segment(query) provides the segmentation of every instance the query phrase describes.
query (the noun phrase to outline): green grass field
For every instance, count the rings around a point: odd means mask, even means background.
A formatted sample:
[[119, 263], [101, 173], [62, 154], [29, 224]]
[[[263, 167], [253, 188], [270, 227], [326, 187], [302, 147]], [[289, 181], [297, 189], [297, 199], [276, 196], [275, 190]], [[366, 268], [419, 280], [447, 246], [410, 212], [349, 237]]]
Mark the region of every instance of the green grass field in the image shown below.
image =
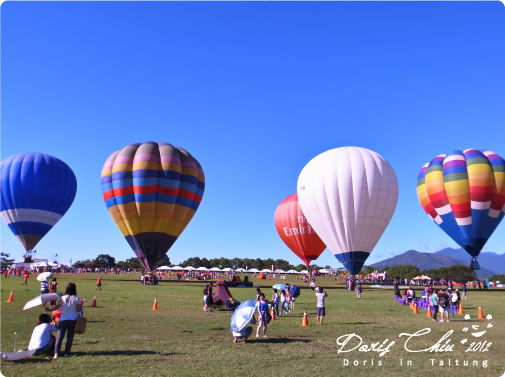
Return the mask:
[[[268, 374], [278, 376], [303, 376], [317, 374], [341, 376], [371, 375], [376, 376], [452, 375], [459, 376], [502, 376], [505, 372], [505, 339], [504, 290], [499, 288], [484, 292], [469, 290], [468, 300], [463, 301], [464, 312], [472, 317], [468, 321], [458, 314], [448, 323], [436, 323], [427, 318], [424, 309], [414, 316], [408, 306], [400, 306], [395, 302], [392, 290], [364, 287], [362, 300], [329, 277], [316, 279], [317, 285], [325, 287], [329, 296], [326, 300], [326, 315], [323, 326], [316, 326], [316, 300], [308, 286], [290, 277], [286, 281], [300, 286], [303, 294], [297, 299], [295, 311], [286, 316], [279, 317], [268, 326], [268, 339], [251, 337], [251, 344], [233, 344], [229, 326], [232, 312], [219, 309], [212, 313], [202, 312], [203, 281], [161, 280], [159, 286], [142, 286], [136, 273], [123, 276], [108, 275], [103, 278], [103, 291], [95, 292], [96, 274], [79, 275], [56, 275], [61, 288], [71, 281], [76, 283], [78, 296], [87, 298], [83, 312], [89, 321], [86, 334], [75, 336], [71, 357], [57, 360], [33, 357], [16, 362], [2, 362], [1, 372], [6, 376], [220, 376]], [[1, 278], [1, 351], [14, 351], [14, 332], [18, 332], [16, 349], [26, 349], [37, 318], [43, 311], [40, 307], [22, 311], [25, 302], [40, 294], [40, 284], [32, 274], [28, 286], [21, 286], [22, 278]], [[339, 354], [338, 337], [353, 333], [363, 338], [363, 344], [395, 342], [388, 353], [353, 351]], [[430, 333], [410, 340], [406, 345], [412, 350], [421, 350], [432, 346], [450, 330], [454, 331], [447, 339], [453, 346], [453, 352], [407, 352], [404, 348], [407, 337], [399, 337], [400, 333], [414, 333], [425, 328], [432, 328]], [[230, 288], [232, 295], [240, 301], [255, 297], [255, 288]], [[272, 284], [285, 281], [250, 279], [270, 298]], [[472, 342], [492, 342], [486, 352], [467, 351]], [[484, 315], [491, 314], [494, 319], [477, 319], [478, 306], [483, 307]], [[308, 312], [309, 326], [301, 327], [304, 309]], [[488, 331], [480, 338], [472, 337], [471, 332]], [[357, 343], [354, 337], [343, 350], [353, 348]], [[14, 291], [14, 302], [6, 303], [10, 290]], [[90, 308], [95, 293], [99, 307]], [[158, 300], [158, 311], [152, 311], [155, 296]], [[471, 325], [480, 325], [479, 330], [472, 330]], [[463, 366], [465, 359], [470, 365]]]

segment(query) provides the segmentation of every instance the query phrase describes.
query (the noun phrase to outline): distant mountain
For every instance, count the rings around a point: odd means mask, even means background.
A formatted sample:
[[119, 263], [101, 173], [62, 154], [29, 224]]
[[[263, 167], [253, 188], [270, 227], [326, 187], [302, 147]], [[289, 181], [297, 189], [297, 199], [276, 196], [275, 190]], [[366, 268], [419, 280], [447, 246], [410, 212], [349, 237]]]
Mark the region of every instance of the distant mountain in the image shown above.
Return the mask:
[[[505, 274], [505, 254], [499, 254], [491, 252], [481, 252], [478, 258], [479, 263], [481, 268], [488, 268], [495, 272], [499, 274]], [[460, 249], [445, 248], [441, 250], [434, 253], [435, 254], [442, 254], [458, 258], [465, 260], [469, 264], [471, 260], [471, 256], [464, 250], [460, 248]]]
[[[470, 265], [470, 259], [462, 254], [460, 255], [457, 250], [448, 248], [435, 253], [422, 253], [414, 250], [410, 250], [404, 253], [382, 261], [371, 264], [378, 269], [381, 269], [385, 267], [390, 267], [399, 264], [406, 265], [411, 264], [422, 270], [434, 269], [459, 264], [466, 265]], [[479, 261], [481, 268], [480, 270], [476, 271], [479, 278], [483, 278], [490, 277], [498, 272], [494, 272], [494, 264], [488, 265], [493, 268], [493, 271], [484, 268], [484, 262], [479, 256]], [[482, 253], [485, 254], [493, 254], [496, 256], [501, 258], [503, 256], [493, 253]], [[465, 254], [467, 253], [463, 250], [460, 250]]]

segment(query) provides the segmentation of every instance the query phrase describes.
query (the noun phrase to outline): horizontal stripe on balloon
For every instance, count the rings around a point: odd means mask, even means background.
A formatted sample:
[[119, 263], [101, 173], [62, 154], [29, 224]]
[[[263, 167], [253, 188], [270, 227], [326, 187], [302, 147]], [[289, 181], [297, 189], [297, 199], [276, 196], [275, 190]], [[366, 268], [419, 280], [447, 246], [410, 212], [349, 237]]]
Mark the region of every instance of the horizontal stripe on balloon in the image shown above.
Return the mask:
[[178, 156], [172, 155], [162, 155], [161, 158], [161, 162], [164, 163], [174, 163], [180, 165], [181, 165], [181, 160]]
[[[492, 207], [489, 211], [489, 217], [496, 218], [498, 218], [502, 212], [501, 210], [492, 209]], [[505, 212], [505, 206], [503, 209], [503, 212]]]
[[471, 208], [477, 210], [486, 210], [490, 208], [491, 202], [492, 201], [481, 202], [471, 201]]
[[456, 218], [456, 221], [459, 226], [464, 226], [473, 224], [472, 223], [472, 218], [470, 215], [469, 217], [463, 218]]
[[25, 209], [22, 208], [18, 209], [11, 209], [5, 210], [0, 213], [1, 217], [3, 218], [7, 225], [14, 222], [33, 222], [45, 224], [52, 226], [54, 226], [61, 218], [63, 216], [57, 213], [43, 210], [33, 209]]
[[448, 203], [442, 207], [435, 207], [438, 214], [440, 215], [444, 215], [452, 211], [451, 207], [449, 203]]
[[51, 225], [35, 222], [16, 222], [14, 223], [8, 224], [8, 226], [14, 234], [16, 236], [20, 235], [29, 234], [43, 236], [53, 227]]

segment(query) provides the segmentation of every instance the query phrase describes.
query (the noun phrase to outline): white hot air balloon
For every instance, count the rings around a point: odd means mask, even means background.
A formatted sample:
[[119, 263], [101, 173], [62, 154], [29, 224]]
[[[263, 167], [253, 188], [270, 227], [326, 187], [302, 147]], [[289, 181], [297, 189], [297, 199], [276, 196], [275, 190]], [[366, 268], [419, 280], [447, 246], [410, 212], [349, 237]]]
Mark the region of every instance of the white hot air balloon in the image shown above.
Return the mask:
[[298, 179], [298, 197], [300, 206], [308, 221], [325, 244], [351, 274], [358, 274], [364, 263], [384, 232], [394, 213], [398, 198], [398, 184], [395, 172], [389, 163], [378, 154], [365, 148], [353, 147], [343, 147], [327, 151], [312, 159], [303, 169]]

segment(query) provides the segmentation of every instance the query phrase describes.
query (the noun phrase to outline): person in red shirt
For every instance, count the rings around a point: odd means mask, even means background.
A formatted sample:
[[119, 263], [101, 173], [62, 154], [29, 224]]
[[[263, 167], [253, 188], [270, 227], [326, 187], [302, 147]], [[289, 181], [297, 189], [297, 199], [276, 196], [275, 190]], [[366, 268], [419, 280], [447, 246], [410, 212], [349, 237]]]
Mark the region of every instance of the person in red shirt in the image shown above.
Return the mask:
[[100, 291], [102, 286], [101, 282], [101, 278], [103, 277], [99, 276], [99, 278], [97, 280], [96, 290], [97, 290], [99, 286], [100, 287]]
[[27, 280], [29, 276], [28, 272], [26, 270], [24, 273], [24, 283], [23, 281], [22, 285], [27, 285]]

